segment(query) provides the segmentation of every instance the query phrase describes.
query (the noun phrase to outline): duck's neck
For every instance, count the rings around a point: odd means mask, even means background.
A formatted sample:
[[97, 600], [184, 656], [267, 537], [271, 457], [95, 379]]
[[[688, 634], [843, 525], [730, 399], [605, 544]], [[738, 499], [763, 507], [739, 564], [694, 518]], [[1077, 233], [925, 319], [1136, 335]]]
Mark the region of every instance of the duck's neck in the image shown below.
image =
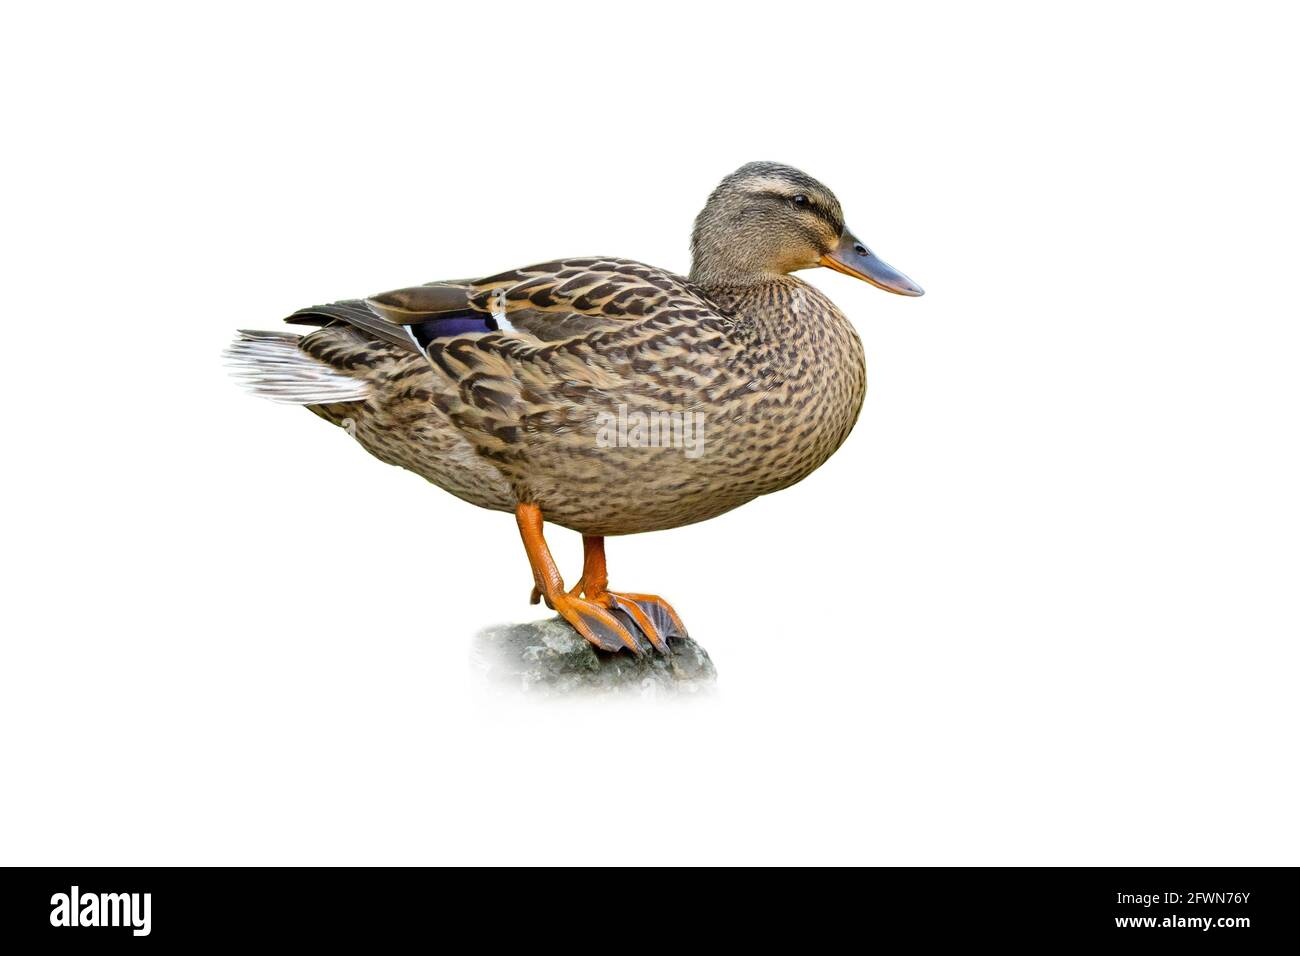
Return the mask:
[[755, 267], [750, 263], [728, 256], [711, 255], [706, 251], [697, 250], [689, 276], [690, 281], [703, 288], [728, 288], [732, 289], [747, 288], [777, 282], [787, 277], [779, 273]]
[[737, 318], [742, 320], [760, 338], [776, 341], [801, 339], [817, 321], [824, 321], [828, 308], [833, 312], [834, 308], [818, 290], [791, 275], [774, 275], [761, 280], [751, 276], [744, 282], [696, 283], [711, 297]]

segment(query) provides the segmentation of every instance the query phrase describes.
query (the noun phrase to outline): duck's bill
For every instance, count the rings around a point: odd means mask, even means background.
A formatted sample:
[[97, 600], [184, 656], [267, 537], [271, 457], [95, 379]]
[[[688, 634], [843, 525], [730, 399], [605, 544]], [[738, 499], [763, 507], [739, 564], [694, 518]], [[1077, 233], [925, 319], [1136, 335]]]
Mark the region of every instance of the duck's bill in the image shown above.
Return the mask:
[[845, 231], [837, 247], [819, 260], [821, 265], [865, 281], [883, 290], [905, 296], [921, 296], [925, 291], [909, 278], [882, 260], [850, 233]]

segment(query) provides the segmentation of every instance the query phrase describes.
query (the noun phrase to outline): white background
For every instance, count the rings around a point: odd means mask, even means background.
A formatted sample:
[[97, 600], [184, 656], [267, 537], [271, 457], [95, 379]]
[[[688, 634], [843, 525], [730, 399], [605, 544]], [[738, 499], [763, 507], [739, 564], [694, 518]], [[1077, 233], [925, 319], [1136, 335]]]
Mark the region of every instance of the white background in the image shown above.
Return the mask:
[[[737, 4], [64, 4], [3, 13], [4, 510], [0, 684], [0, 862], [29, 864], [466, 863], [1296, 864], [1297, 850], [1298, 349], [1295, 23], [1283, 4], [772, 4]], [[468, 661], [479, 626], [531, 617], [529, 572], [510, 516], [477, 510], [367, 455], [310, 413], [248, 398], [227, 380], [218, 355], [236, 327], [271, 328], [296, 307], [439, 278], [479, 275], [559, 255], [618, 254], [686, 271], [690, 221], [721, 176], [753, 158], [797, 164], [835, 189], [858, 236], [929, 290], [925, 299], [899, 299], [830, 272], [806, 273], [852, 317], [866, 344], [871, 389], [857, 430], [831, 462], [799, 486], [696, 527], [609, 542], [613, 584], [667, 594], [717, 661], [722, 687], [713, 701], [545, 703], [485, 693]], [[551, 543], [572, 576], [581, 550], [576, 535], [556, 530]]]

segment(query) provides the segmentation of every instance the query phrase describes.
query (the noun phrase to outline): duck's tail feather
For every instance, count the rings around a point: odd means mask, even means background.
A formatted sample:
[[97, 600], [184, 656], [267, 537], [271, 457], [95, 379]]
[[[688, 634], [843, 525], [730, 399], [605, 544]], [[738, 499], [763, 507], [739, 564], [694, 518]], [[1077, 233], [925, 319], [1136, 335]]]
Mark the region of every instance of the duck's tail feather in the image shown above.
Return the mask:
[[223, 355], [233, 377], [244, 387], [256, 395], [281, 403], [303, 405], [340, 403], [364, 400], [370, 396], [370, 386], [366, 381], [348, 375], [310, 356], [299, 348], [300, 336], [290, 333], [239, 330], [237, 339], [226, 348]]

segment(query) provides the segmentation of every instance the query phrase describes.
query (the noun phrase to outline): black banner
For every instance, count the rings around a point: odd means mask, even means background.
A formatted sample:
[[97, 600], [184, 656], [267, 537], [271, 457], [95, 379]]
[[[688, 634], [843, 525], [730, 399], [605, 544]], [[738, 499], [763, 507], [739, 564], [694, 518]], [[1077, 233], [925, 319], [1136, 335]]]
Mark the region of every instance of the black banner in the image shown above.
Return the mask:
[[1202, 945], [1235, 950], [1259, 944], [1288, 945], [1297, 938], [1296, 878], [1294, 869], [840, 869], [811, 874], [620, 870], [533, 870], [516, 873], [412, 869], [54, 868], [3, 870], [0, 921], [7, 942], [137, 947], [267, 941], [378, 944], [412, 939], [449, 940], [468, 930], [493, 943], [500, 934], [528, 930], [552, 940], [637, 928], [633, 938], [680, 936], [701, 919], [710, 926], [710, 936], [732, 934], [737, 944], [757, 932], [772, 939], [793, 938], [829, 945], [849, 932], [854, 940], [943, 939], [981, 943], [1007, 942]]

